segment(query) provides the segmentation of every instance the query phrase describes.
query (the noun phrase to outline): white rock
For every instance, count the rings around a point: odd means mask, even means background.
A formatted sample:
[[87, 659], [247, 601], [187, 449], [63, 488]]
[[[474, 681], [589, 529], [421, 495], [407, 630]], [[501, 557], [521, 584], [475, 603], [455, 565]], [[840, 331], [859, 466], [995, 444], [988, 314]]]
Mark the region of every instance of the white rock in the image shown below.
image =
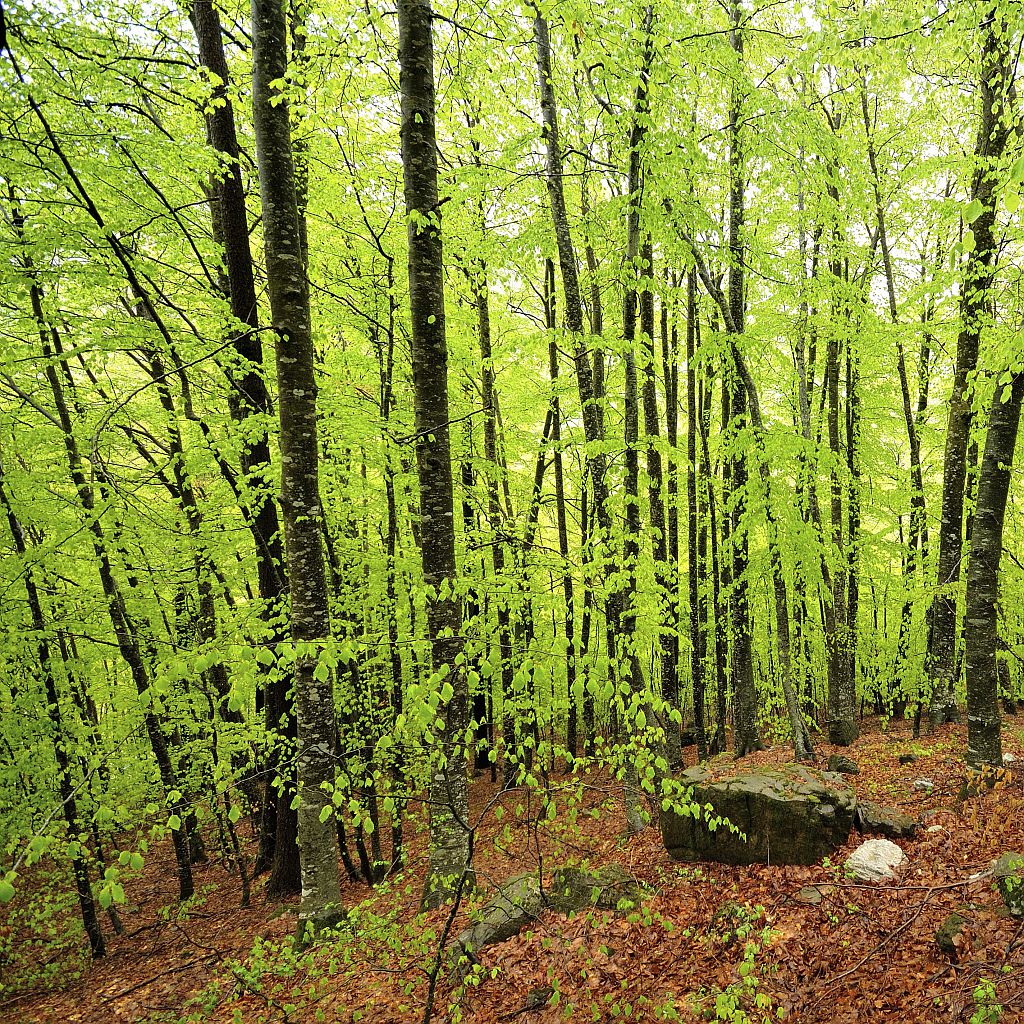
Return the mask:
[[942, 826], [937, 824], [933, 824], [935, 825], [928, 826], [926, 830], [929, 833], [934, 833], [943, 832], [947, 830]]
[[1002, 757], [1003, 764], [1007, 765], [1015, 763], [1017, 760], [1016, 756], [1011, 753], [1004, 753]]
[[880, 839], [872, 839], [861, 844], [845, 862], [845, 869], [859, 881], [870, 883], [885, 881], [895, 878], [897, 871], [907, 863], [907, 859], [901, 848], [890, 840]]
[[932, 780], [925, 778], [919, 778], [912, 783], [913, 789], [921, 791], [930, 792], [933, 788], [933, 784]]

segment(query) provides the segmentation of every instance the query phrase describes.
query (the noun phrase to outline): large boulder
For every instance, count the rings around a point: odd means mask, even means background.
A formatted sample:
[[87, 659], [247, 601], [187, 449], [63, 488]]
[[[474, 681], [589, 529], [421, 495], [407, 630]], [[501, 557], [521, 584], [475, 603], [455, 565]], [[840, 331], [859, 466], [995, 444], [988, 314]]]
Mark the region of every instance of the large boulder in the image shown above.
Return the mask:
[[506, 941], [531, 924], [547, 908], [569, 915], [591, 905], [599, 909], [620, 910], [631, 909], [641, 902], [643, 894], [640, 884], [619, 865], [610, 865], [594, 872], [574, 866], [555, 869], [550, 887], [542, 889], [537, 872], [517, 875], [500, 884], [492, 897], [479, 911], [472, 915], [472, 923], [459, 934], [448, 950], [454, 979], [463, 980], [474, 965], [480, 963], [478, 955], [485, 947]]
[[502, 883], [493, 897], [474, 918], [473, 924], [458, 935], [457, 944], [470, 955], [486, 946], [504, 941], [512, 937], [539, 915], [546, 905], [536, 872], [513, 877]]
[[[854, 793], [839, 776], [829, 775], [795, 764], [780, 768], [719, 778], [706, 768], [696, 767], [682, 772], [677, 779], [685, 787], [692, 787], [692, 799], [700, 808], [693, 815], [662, 810], [661, 823], [664, 842], [670, 857], [685, 861], [712, 861], [730, 864], [770, 863], [775, 864], [812, 864], [844, 844], [852, 828], [856, 799]], [[720, 819], [739, 829], [740, 835]]]

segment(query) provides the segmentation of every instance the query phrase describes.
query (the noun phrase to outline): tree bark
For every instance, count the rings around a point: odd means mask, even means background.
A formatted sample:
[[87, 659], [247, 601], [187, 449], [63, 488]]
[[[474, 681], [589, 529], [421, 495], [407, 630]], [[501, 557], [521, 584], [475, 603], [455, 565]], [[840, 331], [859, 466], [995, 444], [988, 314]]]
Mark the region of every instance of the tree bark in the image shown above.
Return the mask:
[[[232, 348], [237, 360], [229, 369], [229, 410], [244, 439], [240, 452], [242, 495], [245, 519], [255, 543], [258, 591], [262, 602], [261, 614], [267, 630], [264, 642], [274, 649], [283, 637], [278, 621], [287, 586], [277, 503], [271, 489], [271, 459], [267, 429], [252, 431], [249, 421], [254, 417], [268, 417], [274, 412], [263, 372], [263, 356], [253, 264], [234, 113], [229, 93], [230, 78], [218, 11], [210, 0], [193, 0], [190, 13], [202, 63], [218, 80], [206, 120], [208, 142], [222, 157], [222, 169], [214, 184], [215, 220], [223, 247], [227, 289], [232, 315], [241, 329], [234, 332]], [[275, 785], [273, 759], [264, 792], [264, 808], [256, 870], [271, 869], [266, 890], [271, 896], [297, 892], [301, 886], [296, 816], [292, 804], [294, 773], [289, 788]], [[267, 732], [273, 737], [281, 729], [293, 741], [296, 733], [295, 712], [289, 693], [292, 678], [284, 672], [277, 672], [263, 697]]]
[[296, 765], [299, 784], [298, 831], [303, 892], [299, 910], [300, 937], [336, 924], [342, 913], [336, 831], [329, 819], [333, 810], [330, 796], [335, 780], [334, 747], [335, 733], [332, 676], [329, 666], [320, 659], [320, 646], [330, 639], [330, 616], [322, 537], [315, 379], [308, 282], [298, 224], [298, 202], [292, 152], [288, 103], [276, 86], [287, 73], [286, 20], [281, 0], [253, 0], [253, 113], [262, 204], [267, 278], [273, 324], [278, 378], [281, 464], [281, 496], [290, 597], [290, 627], [296, 649], [294, 674], [299, 750]]
[[997, 164], [1010, 141], [1016, 97], [1014, 81], [1015, 51], [1013, 36], [996, 3], [985, 5], [979, 73], [981, 113], [974, 153], [975, 163], [971, 184], [971, 202], [981, 208], [972, 225], [974, 244], [965, 261], [960, 307], [961, 326], [958, 337], [946, 432], [938, 561], [937, 593], [933, 601], [928, 665], [933, 687], [929, 718], [933, 727], [959, 719], [955, 696], [957, 602], [963, 547], [964, 494], [972, 412], [972, 396], [969, 381], [977, 366], [980, 338], [987, 315], [989, 292], [996, 271], [997, 243], [994, 235], [995, 209], [999, 194]]
[[432, 19], [430, 0], [398, 0], [402, 128], [401, 133], [404, 191], [408, 222], [409, 268], [417, 470], [420, 484], [421, 546], [424, 581], [428, 589], [427, 613], [433, 668], [439, 684], [448, 683], [452, 693], [438, 705], [442, 726], [440, 744], [430, 783], [430, 839], [429, 864], [423, 903], [432, 908], [454, 899], [472, 873], [465, 738], [468, 716], [468, 682], [457, 661], [461, 651], [459, 606], [454, 597], [456, 566], [450, 450], [441, 212], [438, 198]]
[[1024, 371], [1014, 373], [1008, 388], [998, 384], [993, 400], [979, 479], [967, 584], [965, 627], [968, 735], [967, 762], [971, 767], [1002, 766], [997, 652], [999, 648], [999, 570], [1002, 552], [1005, 515], [1024, 390]]
[[691, 647], [690, 660], [696, 734], [699, 759], [704, 760], [708, 753], [707, 733], [704, 714], [705, 688], [704, 668], [706, 653], [706, 635], [701, 622], [701, 595], [700, 591], [703, 557], [698, 545], [698, 467], [696, 442], [698, 430], [696, 393], [697, 381], [695, 362], [697, 326], [696, 281], [692, 272], [687, 275], [686, 371], [687, 398], [686, 475], [687, 523], [687, 574], [689, 605], [689, 627]]

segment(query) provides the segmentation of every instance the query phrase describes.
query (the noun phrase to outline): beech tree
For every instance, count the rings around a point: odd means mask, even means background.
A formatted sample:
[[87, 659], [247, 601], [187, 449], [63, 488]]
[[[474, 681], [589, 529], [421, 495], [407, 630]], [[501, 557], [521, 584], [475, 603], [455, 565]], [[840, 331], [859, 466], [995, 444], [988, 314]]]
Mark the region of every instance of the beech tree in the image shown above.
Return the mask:
[[377, 885], [411, 870], [428, 835], [426, 905], [456, 913], [473, 882], [479, 800], [492, 779], [551, 808], [560, 789], [607, 771], [636, 832], [674, 791], [676, 769], [725, 751], [741, 759], [771, 741], [812, 762], [824, 744], [851, 745], [869, 717], [943, 730], [966, 706], [969, 765], [999, 765], [999, 700], [1021, 698], [1020, 497], [1012, 471], [1021, 394], [1018, 351], [1021, 148], [1017, 9], [1003, 0], [931, 5], [557, 3], [464, 5], [403, 0], [396, 9], [323, 2], [28, 4], [2, 5], [0, 253], [0, 577], [0, 900], [30, 905], [26, 872], [51, 861], [83, 923], [82, 951], [100, 956], [131, 878], [158, 843], [173, 851], [176, 896], [193, 898], [197, 862], [239, 878], [241, 899], [300, 893], [303, 931], [338, 920], [342, 886]]
[[326, 817], [332, 806], [329, 791], [334, 781], [335, 715], [328, 652], [321, 649], [331, 634], [322, 535], [314, 353], [310, 319], [309, 289], [299, 227], [299, 212], [287, 98], [279, 90], [287, 71], [286, 18], [281, 0], [253, 0], [253, 114], [262, 203], [267, 278], [275, 338], [280, 426], [281, 491], [289, 585], [291, 634], [295, 645], [294, 682], [297, 717], [298, 841], [301, 856], [302, 890], [300, 929], [326, 927], [338, 920], [341, 909], [336, 836]]

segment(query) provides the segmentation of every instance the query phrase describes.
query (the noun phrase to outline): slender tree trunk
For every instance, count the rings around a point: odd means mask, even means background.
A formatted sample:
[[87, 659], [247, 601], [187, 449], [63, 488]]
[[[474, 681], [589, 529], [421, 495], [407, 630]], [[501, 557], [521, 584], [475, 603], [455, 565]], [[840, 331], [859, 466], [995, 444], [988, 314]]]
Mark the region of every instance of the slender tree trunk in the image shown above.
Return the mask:
[[[218, 12], [211, 0], [193, 0], [190, 16], [197, 39], [201, 63], [218, 79], [207, 116], [207, 138], [224, 162], [213, 187], [216, 232], [223, 246], [227, 288], [232, 314], [240, 328], [233, 336], [234, 361], [229, 370], [229, 412], [240, 428], [243, 439], [240, 455], [244, 517], [255, 542], [258, 587], [265, 630], [263, 641], [274, 652], [284, 635], [278, 624], [287, 587], [277, 504], [272, 491], [269, 439], [266, 429], [251, 431], [251, 417], [269, 417], [273, 410], [263, 371], [263, 355], [247, 215], [234, 114], [229, 92], [230, 78]], [[256, 871], [271, 870], [266, 890], [271, 897], [299, 891], [301, 884], [296, 815], [291, 806], [294, 793], [294, 771], [290, 772], [287, 786], [275, 784], [276, 767], [282, 761], [275, 741], [269, 758]], [[257, 706], [264, 709], [267, 732], [273, 738], [282, 730], [286, 744], [296, 737], [295, 709], [289, 695], [291, 679], [288, 673], [275, 672], [268, 686], [258, 692]]]
[[981, 210], [971, 225], [975, 245], [965, 259], [960, 307], [961, 326], [958, 336], [946, 431], [939, 544], [937, 590], [932, 606], [928, 663], [933, 689], [929, 716], [933, 727], [959, 719], [955, 696], [957, 595], [961, 571], [966, 461], [972, 416], [972, 393], [969, 381], [977, 366], [980, 337], [988, 315], [989, 292], [996, 269], [997, 243], [994, 233], [996, 203], [1000, 192], [997, 163], [1010, 142], [1016, 104], [1014, 72], [1016, 50], [1011, 29], [999, 12], [998, 2], [984, 5], [979, 75], [981, 114], [974, 154], [975, 164], [971, 185], [971, 202]]
[[[846, 528], [843, 516], [843, 456], [839, 427], [840, 393], [839, 383], [840, 349], [839, 324], [844, 318], [839, 310], [827, 340], [824, 385], [827, 395], [827, 424], [831, 461], [830, 471], [832, 548], [837, 557], [832, 574], [830, 630], [826, 633], [828, 664], [828, 734], [830, 743], [849, 746], [858, 735], [855, 695], [849, 669], [847, 616], [848, 574]], [[841, 285], [841, 268], [834, 262], [832, 272], [833, 285], [837, 287]]]
[[997, 386], [993, 401], [979, 480], [968, 573], [965, 624], [968, 730], [967, 762], [971, 767], [1002, 766], [997, 652], [999, 648], [999, 570], [1002, 552], [1005, 515], [1024, 390], [1024, 372], [1017, 371], [1008, 386]]
[[[487, 519], [491, 535], [491, 562], [495, 588], [502, 591], [506, 565], [506, 528], [499, 490], [502, 468], [498, 450], [497, 411], [486, 266], [480, 263], [475, 295], [476, 302], [478, 342], [481, 364], [481, 401], [484, 420], [484, 458], [488, 465], [486, 480], [487, 496]], [[509, 605], [504, 593], [495, 594], [498, 645], [500, 660], [499, 671], [504, 710], [502, 728], [505, 751], [503, 769], [506, 781], [511, 785], [515, 772], [515, 758], [508, 755], [514, 746], [515, 727], [513, 709], [514, 651]], [[491, 739], [493, 744], [493, 725]]]
[[417, 469], [420, 486], [423, 579], [430, 590], [427, 611], [434, 674], [449, 684], [450, 696], [439, 704], [442, 736], [430, 783], [430, 852], [423, 904], [435, 907], [456, 897], [472, 873], [465, 739], [468, 716], [468, 683], [457, 659], [461, 651], [459, 606], [452, 593], [457, 579], [450, 451], [441, 212], [438, 199], [432, 23], [430, 0], [399, 0], [399, 57], [401, 70], [402, 160], [408, 226], [409, 268]]
[[[705, 694], [704, 668], [706, 653], [706, 637], [701, 623], [700, 606], [701, 600], [700, 589], [703, 558], [698, 546], [698, 499], [697, 495], [698, 473], [696, 442], [698, 429], [696, 392], [697, 382], [695, 362], [697, 327], [696, 282], [692, 271], [687, 277], [686, 372], [687, 394], [687, 466], [686, 475], [689, 626], [691, 646], [690, 661], [698, 755], [701, 761], [707, 757], [708, 747], [704, 710]], [[674, 437], [670, 435], [670, 443], [674, 446]], [[670, 424], [675, 414], [670, 413]]]
[[[743, 520], [744, 512], [749, 502], [746, 454], [735, 457], [732, 470], [733, 508], [731, 527], [733, 550], [732, 578], [734, 711], [734, 747], [737, 758], [763, 747], [758, 726], [758, 698], [753, 674], [751, 613], [749, 608], [748, 553], [748, 529]], [[728, 212], [730, 261], [728, 277], [728, 304], [731, 320], [732, 347], [735, 360], [736, 336], [743, 334], [745, 315], [744, 279], [744, 210], [745, 172], [742, 144], [742, 97], [740, 87], [734, 83], [730, 100], [729, 148], [730, 187]], [[741, 429], [747, 413], [748, 391], [746, 381], [732, 376], [731, 421]], [[743, 61], [743, 36], [740, 26], [740, 8], [738, 0], [733, 1], [731, 15], [730, 43], [739, 61]]]
[[330, 793], [335, 781], [334, 749], [335, 725], [331, 671], [320, 659], [319, 646], [330, 638], [330, 617], [322, 538], [314, 356], [310, 317], [309, 288], [298, 225], [298, 201], [292, 153], [288, 104], [276, 86], [287, 74], [286, 21], [282, 0], [253, 0], [253, 113], [262, 204], [267, 279], [272, 314], [278, 376], [281, 462], [281, 495], [290, 598], [291, 635], [296, 646], [294, 672], [299, 750], [296, 766], [299, 785], [298, 830], [302, 883], [299, 917], [300, 937], [336, 923], [342, 913], [336, 833], [329, 820], [332, 809]]
[[94, 960], [105, 956], [105, 942], [91, 887], [88, 861], [82, 849], [86, 840], [79, 814], [69, 755], [71, 740], [65, 731], [51, 656], [47, 624], [32, 562], [29, 558], [25, 531], [17, 516], [5, 486], [4, 466], [0, 460], [0, 504], [5, 512], [16, 551], [23, 561], [23, 577], [36, 643], [39, 668], [44, 685], [47, 715], [51, 725], [55, 759], [57, 764], [62, 813], [66, 823], [69, 843], [79, 851], [70, 857], [81, 915]]
[[554, 471], [556, 524], [560, 557], [562, 561], [562, 591], [565, 607], [563, 620], [566, 643], [566, 682], [568, 709], [566, 745], [569, 755], [569, 764], [578, 754], [578, 701], [576, 693], [576, 656], [574, 636], [574, 587], [569, 561], [568, 526], [566, 511], [564, 472], [561, 445], [561, 422], [559, 388], [558, 348], [555, 330], [557, 325], [555, 287], [555, 271], [553, 261], [549, 259], [545, 261], [545, 320], [549, 333], [548, 356], [552, 391], [551, 408], [552, 416], [551, 437]]

